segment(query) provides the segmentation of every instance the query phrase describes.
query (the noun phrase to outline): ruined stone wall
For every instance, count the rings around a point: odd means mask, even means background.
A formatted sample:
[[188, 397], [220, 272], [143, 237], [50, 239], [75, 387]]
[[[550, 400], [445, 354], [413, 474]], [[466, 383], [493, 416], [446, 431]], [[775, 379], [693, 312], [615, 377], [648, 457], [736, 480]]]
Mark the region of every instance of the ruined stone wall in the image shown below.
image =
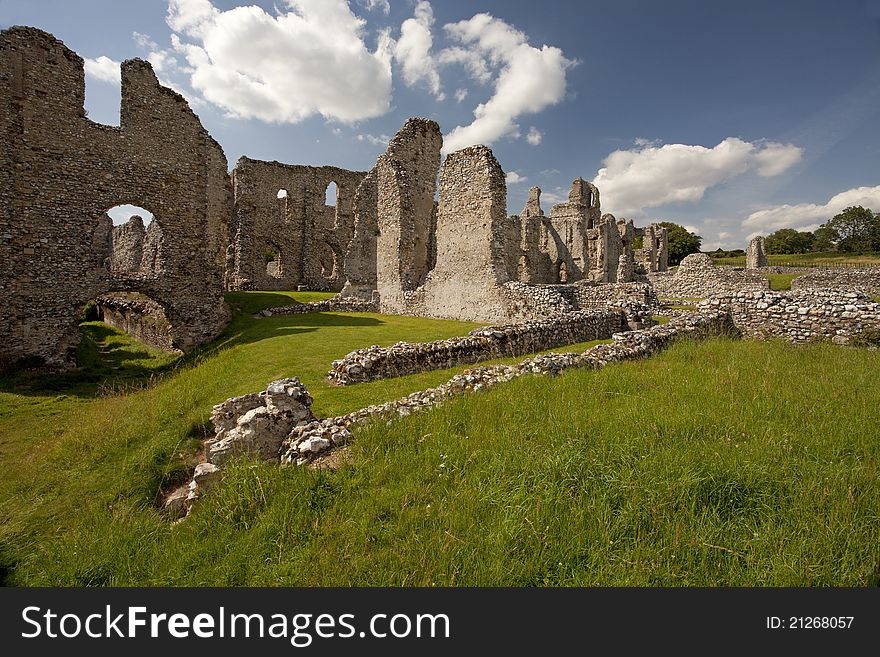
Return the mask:
[[112, 272], [136, 272], [140, 270], [144, 251], [144, 241], [146, 232], [142, 217], [134, 215], [126, 223], [112, 228], [111, 241], [111, 253], [110, 268]]
[[[317, 290], [341, 290], [345, 281], [344, 263], [346, 251], [355, 231], [355, 193], [367, 174], [328, 166], [316, 167], [267, 162], [241, 157], [233, 172], [234, 230], [234, 253], [233, 270], [227, 277], [227, 286], [233, 289], [289, 290], [301, 285]], [[326, 206], [326, 192], [331, 182], [337, 184], [336, 206]]]
[[334, 384], [348, 384], [452, 367], [498, 358], [528, 354], [570, 344], [610, 338], [613, 333], [627, 329], [626, 317], [622, 311], [613, 308], [572, 313], [549, 319], [475, 329], [466, 336], [424, 343], [399, 342], [390, 347], [375, 346], [351, 352], [341, 359], [333, 362], [328, 377]]
[[748, 245], [746, 256], [746, 269], [756, 269], [769, 266], [766, 252], [765, 239], [763, 236], [756, 236], [751, 239]]
[[378, 226], [378, 176], [376, 167], [370, 170], [357, 188], [354, 201], [354, 232], [345, 254], [345, 268], [346, 282], [341, 293], [345, 296], [350, 296], [371, 299], [377, 285], [377, 248]]
[[578, 308], [584, 309], [621, 301], [632, 301], [654, 306], [658, 305], [654, 288], [648, 283], [633, 282], [606, 284], [597, 284], [584, 281], [573, 285]]
[[[162, 306], [172, 328], [173, 347], [185, 351], [217, 335], [230, 316], [222, 296], [222, 236], [232, 209], [224, 205], [228, 182], [224, 155], [179, 94], [159, 85], [149, 63], [135, 59], [122, 63], [120, 127], [97, 125], [84, 116], [84, 60], [51, 35], [36, 29], [16, 27], [0, 33], [0, 247], [0, 304], [7, 316], [0, 326], [0, 357], [9, 362], [28, 355], [42, 356], [52, 366], [71, 366], [79, 336], [77, 314], [85, 302], [111, 290], [139, 291]], [[155, 247], [155, 268], [147, 273], [110, 275], [106, 251], [94, 248], [105, 242], [107, 209], [128, 202], [151, 210], [162, 233]]]
[[651, 224], [642, 229], [638, 230], [636, 234], [643, 238], [643, 246], [635, 254], [636, 263], [644, 274], [668, 271], [668, 229], [658, 224]]
[[739, 268], [715, 266], [710, 256], [702, 253], [695, 253], [685, 257], [675, 272], [649, 274], [648, 278], [659, 298], [704, 298], [714, 295], [748, 290], [759, 291], [769, 289], [769, 280], [760, 274]]
[[146, 344], [168, 351], [181, 353], [174, 345], [173, 329], [160, 305], [147, 297], [136, 293], [111, 293], [97, 296], [96, 303], [102, 321], [128, 334], [132, 337]]
[[425, 282], [431, 259], [431, 234], [434, 223], [434, 198], [442, 144], [442, 136], [437, 122], [426, 119], [413, 118], [408, 120], [391, 141], [386, 152], [377, 160], [377, 219], [378, 227], [377, 248], [377, 284], [383, 311], [400, 313], [406, 311], [405, 293], [415, 290]]
[[[424, 285], [405, 297], [400, 309], [405, 313], [474, 321], [502, 321], [510, 319], [510, 311], [499, 287], [508, 281], [508, 249], [519, 246], [504, 241], [506, 215], [506, 188], [504, 173], [490, 149], [484, 146], [473, 146], [448, 155], [440, 171], [439, 196], [436, 237], [437, 245], [436, 265], [426, 278]], [[381, 308], [386, 309], [386, 296], [380, 285]]]
[[792, 290], [806, 290], [822, 288], [833, 288], [863, 291], [871, 296], [880, 297], [880, 267], [867, 267], [863, 268], [829, 268], [815, 269], [804, 275], [794, 279], [792, 283]]
[[317, 312], [378, 312], [378, 300], [367, 300], [355, 297], [346, 297], [340, 294], [332, 298], [319, 301], [267, 308], [260, 311], [259, 316], [266, 317], [282, 315], [303, 314]]
[[863, 293], [838, 290], [817, 290], [782, 292], [739, 292], [729, 295], [721, 295], [702, 301], [698, 307], [702, 310], [716, 310], [729, 311], [737, 328], [746, 336], [761, 339], [776, 337], [793, 342], [808, 342], [818, 340], [825, 340], [840, 344], [848, 344], [861, 336], [880, 337], [880, 304], [873, 302]]

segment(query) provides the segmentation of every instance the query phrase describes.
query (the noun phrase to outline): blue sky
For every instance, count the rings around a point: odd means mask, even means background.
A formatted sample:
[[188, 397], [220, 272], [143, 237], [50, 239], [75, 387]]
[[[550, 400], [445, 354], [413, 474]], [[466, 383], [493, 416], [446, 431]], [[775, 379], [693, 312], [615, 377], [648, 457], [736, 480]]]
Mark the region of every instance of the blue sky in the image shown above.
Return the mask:
[[87, 60], [87, 109], [92, 120], [118, 123], [118, 62], [135, 56], [151, 60], [161, 80], [182, 92], [211, 134], [221, 143], [232, 167], [239, 156], [367, 170], [408, 116], [425, 116], [438, 120], [450, 150], [478, 142], [490, 144], [508, 176], [508, 213], [518, 213], [532, 184], [542, 187], [545, 210], [565, 196], [571, 181], [579, 175], [600, 185], [603, 211], [635, 220], [637, 225], [665, 219], [688, 226], [704, 237], [704, 247], [744, 248], [748, 236], [784, 227], [811, 229], [848, 205], [861, 204], [880, 212], [880, 0], [795, 1], [626, 1], [294, 0], [242, 2], [231, 0], [0, 0], [0, 28], [22, 23], [50, 31]]

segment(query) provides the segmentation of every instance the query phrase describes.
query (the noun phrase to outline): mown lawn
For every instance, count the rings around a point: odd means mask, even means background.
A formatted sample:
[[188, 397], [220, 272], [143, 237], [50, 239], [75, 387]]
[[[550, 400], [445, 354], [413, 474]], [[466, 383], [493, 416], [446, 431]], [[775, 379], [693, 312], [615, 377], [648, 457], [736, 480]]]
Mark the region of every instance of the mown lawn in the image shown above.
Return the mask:
[[272, 378], [297, 374], [310, 386], [319, 415], [338, 413], [445, 381], [450, 370], [334, 389], [320, 381], [331, 360], [358, 346], [463, 334], [471, 324], [365, 314], [317, 314], [254, 320], [249, 314], [263, 305], [291, 302], [283, 292], [232, 295], [241, 311], [223, 338], [202, 352], [121, 382], [67, 382], [67, 390], [39, 388], [53, 379], [4, 380], [0, 400], [0, 518], [0, 573], [9, 585], [878, 585], [880, 575], [880, 352], [821, 345], [794, 348], [784, 344], [716, 340], [703, 344], [682, 342], [654, 360], [610, 366], [600, 371], [570, 371], [555, 379], [529, 377], [448, 404], [434, 411], [359, 431], [347, 464], [333, 473], [242, 461], [228, 467], [226, 479], [183, 524], [170, 525], [155, 507], [158, 489], [178, 475], [205, 433], [210, 406], [229, 396], [260, 389]]

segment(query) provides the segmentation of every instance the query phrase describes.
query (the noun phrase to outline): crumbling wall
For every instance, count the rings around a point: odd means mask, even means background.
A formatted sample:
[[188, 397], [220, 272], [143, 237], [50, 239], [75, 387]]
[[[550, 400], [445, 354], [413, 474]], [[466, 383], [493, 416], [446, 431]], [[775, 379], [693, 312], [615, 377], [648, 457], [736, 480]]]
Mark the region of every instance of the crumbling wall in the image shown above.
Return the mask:
[[655, 290], [659, 298], [703, 298], [718, 294], [733, 293], [740, 291], [761, 291], [769, 289], [769, 280], [759, 273], [747, 271], [741, 268], [725, 267], [717, 267], [708, 254], [696, 253], [685, 257], [675, 272], [649, 274], [648, 278]]
[[668, 229], [658, 224], [651, 224], [642, 229], [637, 230], [637, 235], [643, 238], [643, 247], [635, 252], [636, 263], [641, 269], [642, 273], [647, 274], [668, 271]]
[[769, 266], [766, 252], [765, 239], [763, 236], [756, 236], [751, 239], [748, 246], [746, 256], [746, 269], [756, 269]]
[[821, 288], [833, 288], [853, 290], [859, 290], [876, 297], [880, 297], [880, 267], [867, 267], [853, 268], [848, 267], [844, 268], [817, 268], [802, 276], [795, 278], [792, 282], [792, 290], [805, 290]]
[[146, 344], [172, 352], [181, 352], [174, 345], [173, 329], [162, 307], [156, 302], [140, 294], [139, 293], [110, 293], [97, 296], [96, 303], [102, 321], [127, 333], [132, 337]]
[[736, 326], [745, 336], [761, 339], [775, 337], [798, 343], [819, 340], [826, 340], [839, 344], [848, 344], [865, 336], [875, 341], [880, 334], [880, 305], [860, 292], [816, 289], [803, 291], [781, 292], [738, 292], [734, 294], [717, 296], [700, 303], [700, 310], [729, 311]]
[[549, 319], [475, 329], [465, 336], [424, 343], [413, 343], [400, 342], [390, 347], [375, 346], [354, 351], [333, 362], [327, 377], [336, 384], [348, 384], [452, 367], [498, 358], [522, 355], [577, 343], [610, 338], [613, 333], [628, 329], [626, 315], [620, 309], [604, 309], [570, 313]]
[[142, 217], [134, 215], [126, 223], [112, 228], [111, 243], [112, 254], [111, 252], [110, 268], [112, 272], [136, 272], [140, 270], [144, 251], [144, 241], [146, 232]]
[[[233, 172], [234, 227], [232, 272], [226, 276], [229, 289], [288, 290], [302, 285], [315, 290], [341, 290], [345, 281], [344, 263], [346, 250], [355, 232], [355, 194], [367, 174], [328, 166], [316, 167], [268, 162], [241, 157]], [[326, 192], [331, 183], [337, 184], [336, 206], [326, 206]]]
[[[425, 281], [431, 259], [431, 234], [434, 223], [434, 198], [442, 144], [442, 137], [438, 123], [427, 119], [410, 118], [391, 141], [386, 151], [377, 161], [377, 286], [383, 311], [396, 313], [405, 312], [408, 304], [405, 293], [416, 290]], [[439, 225], [436, 233], [438, 248], [441, 241]]]
[[[95, 124], [84, 115], [84, 61], [55, 37], [34, 28], [14, 27], [0, 33], [0, 243], [0, 304], [6, 316], [0, 326], [0, 357], [7, 362], [35, 354], [53, 366], [71, 366], [80, 336], [77, 326], [78, 311], [86, 302], [109, 290], [142, 292], [162, 306], [171, 325], [173, 347], [185, 351], [217, 335], [230, 315], [222, 296], [222, 237], [230, 210], [222, 200], [228, 197], [226, 163], [221, 147], [211, 138], [181, 96], [159, 84], [149, 63], [135, 59], [122, 63], [120, 127]], [[107, 265], [105, 212], [120, 203], [133, 203], [151, 210], [161, 238], [155, 246], [155, 268], [147, 272], [111, 274]]]
[[367, 173], [357, 189], [354, 201], [354, 232], [345, 254], [345, 268], [346, 282], [341, 295], [370, 299], [377, 287], [377, 248], [378, 226], [378, 178], [376, 166]]

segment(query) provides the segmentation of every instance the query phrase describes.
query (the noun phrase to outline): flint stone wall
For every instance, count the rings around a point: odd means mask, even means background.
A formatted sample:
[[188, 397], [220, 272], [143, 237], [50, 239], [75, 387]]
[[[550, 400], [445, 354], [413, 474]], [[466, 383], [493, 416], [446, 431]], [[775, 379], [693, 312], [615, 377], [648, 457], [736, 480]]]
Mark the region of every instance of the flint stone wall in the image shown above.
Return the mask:
[[[63, 368], [75, 365], [79, 311], [86, 302], [111, 291], [141, 292], [161, 305], [171, 326], [172, 347], [186, 351], [218, 335], [230, 317], [222, 297], [222, 283], [231, 201], [226, 159], [220, 146], [209, 136], [182, 96], [160, 85], [149, 63], [136, 59], [122, 62], [120, 127], [95, 124], [84, 115], [84, 60], [48, 33], [33, 28], [14, 27], [0, 33], [0, 305], [5, 315], [0, 327], [0, 362], [11, 363], [28, 356], [40, 356], [50, 367]], [[111, 273], [107, 209], [126, 203], [142, 206], [155, 215], [144, 241], [152, 234], [150, 268], [134, 273]]]
[[727, 267], [717, 267], [708, 254], [696, 253], [685, 257], [675, 272], [647, 274], [648, 278], [659, 298], [703, 298], [719, 294], [733, 293], [746, 290], [755, 291], [768, 290], [770, 284], [768, 279], [756, 272], [747, 271], [741, 268]]
[[752, 270], [768, 266], [768, 261], [766, 252], [765, 239], [763, 236], [756, 236], [751, 239], [748, 245], [746, 256], [746, 268]]
[[812, 270], [811, 272], [792, 280], [792, 290], [805, 290], [829, 288], [834, 288], [852, 290], [858, 290], [875, 297], [880, 297], [880, 267], [867, 267], [863, 268], [845, 268]]
[[[313, 290], [340, 290], [345, 282], [344, 261], [346, 250], [354, 234], [354, 195], [367, 173], [326, 166], [316, 167], [263, 161], [242, 157], [238, 161], [233, 172], [234, 208], [234, 233], [231, 271], [227, 272], [227, 288], [232, 289], [257, 290], [291, 290], [302, 284]], [[336, 205], [326, 206], [326, 191], [331, 182], [337, 185]], [[267, 256], [271, 253], [278, 254], [273, 261]], [[278, 196], [280, 190], [287, 192], [282, 197]]]
[[146, 344], [169, 352], [182, 353], [174, 344], [172, 328], [162, 307], [150, 298], [135, 293], [111, 294], [97, 296], [96, 303], [99, 314], [105, 323], [127, 333], [132, 337]]
[[735, 294], [717, 296], [703, 301], [698, 305], [701, 311], [720, 310], [730, 312], [736, 326], [745, 336], [761, 339], [777, 337], [796, 343], [824, 340], [839, 344], [849, 344], [861, 334], [869, 332], [875, 335], [880, 331], [880, 305], [858, 291], [818, 290], [783, 292], [740, 292]]
[[352, 352], [339, 360], [333, 361], [328, 377], [330, 381], [342, 385], [448, 368], [498, 358], [523, 355], [574, 343], [610, 338], [615, 332], [628, 330], [627, 318], [623, 311], [606, 309], [569, 313], [552, 319], [531, 321], [508, 325], [484, 327], [473, 330], [466, 336], [424, 343], [399, 342], [389, 347], [374, 346]]
[[258, 315], [266, 317], [281, 315], [302, 314], [317, 312], [378, 312], [378, 302], [374, 300], [369, 301], [357, 298], [337, 297], [319, 301], [263, 309]]

